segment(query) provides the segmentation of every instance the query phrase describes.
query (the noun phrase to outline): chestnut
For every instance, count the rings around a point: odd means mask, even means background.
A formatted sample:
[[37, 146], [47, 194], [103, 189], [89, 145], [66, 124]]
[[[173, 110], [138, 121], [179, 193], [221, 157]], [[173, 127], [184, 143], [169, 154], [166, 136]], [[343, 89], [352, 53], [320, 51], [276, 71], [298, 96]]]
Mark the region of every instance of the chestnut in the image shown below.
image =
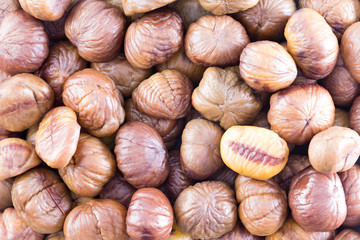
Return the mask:
[[72, 0], [72, 4], [67, 9], [61, 18], [55, 21], [43, 21], [44, 28], [48, 35], [50, 40], [55, 41], [62, 40], [66, 39], [65, 30], [65, 23], [68, 16], [71, 10], [76, 3], [80, 1], [81, 0]]
[[46, 236], [45, 239], [46, 240], [65, 240], [65, 237], [62, 231], [60, 232], [59, 232], [52, 234]]
[[346, 229], [342, 230], [340, 233], [339, 232], [336, 236], [334, 240], [355, 240], [360, 238], [360, 233], [357, 232], [351, 229]]
[[218, 238], [214, 239], [209, 239], [212, 240], [263, 240], [264, 238], [262, 237], [253, 235], [246, 230], [246, 229], [241, 223], [237, 222], [237, 223], [233, 229], [231, 231], [224, 235]]
[[119, 130], [116, 137], [115, 154], [118, 168], [123, 173], [126, 180], [132, 185], [137, 188], [150, 187], [156, 187], [161, 185], [166, 179], [169, 173], [168, 152], [161, 137], [153, 127], [141, 122], [130, 122], [123, 125]]
[[41, 20], [48, 21], [55, 21], [61, 18], [64, 14], [66, 10], [71, 4], [72, 0], [64, 0], [60, 1], [54, 0], [19, 0], [19, 2], [24, 11], [36, 18]]
[[226, 183], [219, 181], [204, 181], [189, 187], [182, 191], [175, 202], [174, 207], [175, 216], [177, 224], [181, 230], [189, 234], [192, 239], [205, 239], [218, 238], [232, 230], [235, 226], [237, 221], [236, 204], [234, 192]]
[[66, 240], [87, 239], [109, 239], [128, 240], [129, 238], [126, 232], [126, 217], [127, 211], [124, 206], [110, 199], [95, 199], [76, 207], [70, 212], [66, 218], [64, 225], [64, 235]]
[[349, 128], [350, 126], [349, 122], [350, 120], [350, 116], [349, 112], [348, 112], [344, 110], [339, 108], [335, 108], [335, 115], [334, 126], [345, 127]]
[[360, 58], [359, 60], [358, 55], [360, 52], [360, 47], [359, 36], [360, 22], [356, 22], [346, 29], [341, 39], [341, 51], [345, 65], [351, 74], [357, 81], [359, 84], [360, 82], [360, 72], [359, 68], [360, 62]]
[[71, 209], [71, 199], [69, 190], [56, 173], [51, 170], [44, 168], [35, 168], [17, 177], [14, 182], [12, 189], [12, 199], [14, 207], [20, 217], [30, 228], [39, 233], [48, 234], [54, 233], [60, 231], [63, 227], [65, 218]]
[[103, 62], [111, 60], [117, 56], [121, 49], [123, 40], [125, 24], [125, 19], [118, 8], [114, 7], [109, 3], [98, 0], [83, 0], [75, 5], [68, 16], [65, 23], [65, 33], [67, 37], [77, 48], [81, 57], [90, 62]]
[[[305, 8], [297, 11], [289, 18], [285, 28], [285, 37], [287, 41], [288, 49], [290, 53], [293, 57], [296, 63], [301, 69], [304, 76], [313, 79], [320, 79], [329, 75], [334, 68], [337, 60], [339, 49], [338, 41], [331, 28], [322, 16], [313, 9]], [[344, 56], [347, 53], [343, 52]]]
[[240, 175], [239, 174], [235, 181], [236, 200], [240, 203], [238, 210], [240, 220], [251, 234], [259, 236], [264, 236], [272, 234], [282, 227], [287, 217], [287, 197], [285, 191], [272, 179], [264, 181], [260, 180], [257, 180]]
[[142, 13], [150, 12], [151, 11], [162, 7], [175, 1], [177, 0], [143, 0], [139, 2], [140, 1], [132, 0], [123, 0], [123, 6], [124, 12], [127, 16], [131, 16], [135, 14]]
[[220, 16], [215, 16], [207, 15], [200, 18], [194, 23], [190, 25], [186, 34], [184, 44], [186, 54], [192, 62], [206, 66], [217, 66], [221, 67], [226, 66], [232, 66], [238, 64], [241, 52], [250, 41], [244, 27], [238, 22], [231, 17], [226, 15]]
[[216, 15], [222, 15], [234, 13], [241, 11], [244, 11], [255, 6], [259, 1], [260, 0], [245, 0], [241, 1], [233, 0], [220, 1], [214, 0], [199, 0], [200, 5], [205, 9], [208, 11], [210, 11]]
[[254, 120], [251, 124], [252, 126], [263, 127], [261, 128], [271, 129], [270, 123], [268, 122], [267, 117], [267, 112], [263, 111], [261, 111], [256, 117]]
[[[356, 98], [352, 104], [352, 105], [349, 112], [349, 123], [350, 127], [354, 130], [359, 134], [360, 134], [360, 96]], [[0, 87], [1, 89], [1, 85]]]
[[176, 1], [170, 4], [170, 7], [174, 8], [176, 11], [181, 17], [183, 21], [183, 24], [185, 27], [187, 30], [191, 23], [195, 22], [201, 17], [207, 15], [211, 15], [212, 13], [208, 11], [207, 11], [200, 5], [199, 0], [183, 0], [179, 1]]
[[167, 240], [171, 232], [174, 218], [172, 206], [166, 196], [159, 190], [155, 188], [142, 188], [144, 189], [137, 190], [132, 197], [126, 219], [126, 228], [127, 232], [132, 239], [137, 240], [145, 239], [152, 240]]
[[9, 178], [2, 181], [0, 181], [0, 211], [2, 211], [8, 207], [12, 206], [11, 191], [13, 183], [13, 179], [11, 178]]
[[0, 23], [4, 17], [9, 13], [16, 10], [20, 9], [20, 5], [18, 0], [1, 0], [0, 3]]
[[21, 133], [16, 132], [12, 132], [5, 129], [0, 126], [0, 141], [6, 138], [16, 137], [20, 137], [21, 135]]
[[0, 67], [0, 85], [11, 77], [11, 75], [2, 70], [1, 69]]
[[344, 190], [339, 177], [336, 173], [326, 174], [318, 172], [311, 167], [307, 167], [294, 177], [291, 183], [288, 197], [289, 199], [289, 204], [293, 217], [297, 223], [307, 231], [314, 232], [321, 232], [332, 231], [336, 229], [344, 222], [347, 212]]

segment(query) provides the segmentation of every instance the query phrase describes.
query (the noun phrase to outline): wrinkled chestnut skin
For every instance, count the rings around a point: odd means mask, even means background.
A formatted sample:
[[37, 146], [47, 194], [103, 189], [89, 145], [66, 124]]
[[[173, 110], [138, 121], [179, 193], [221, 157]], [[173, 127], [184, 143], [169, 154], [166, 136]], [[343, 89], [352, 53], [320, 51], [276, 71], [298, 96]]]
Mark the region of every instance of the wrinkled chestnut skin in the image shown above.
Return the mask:
[[6, 15], [0, 24], [0, 63], [1, 69], [10, 74], [13, 75], [20, 73], [31, 72], [35, 71], [41, 67], [49, 52], [49, 40], [42, 23], [26, 13], [22, 10], [16, 10]]
[[341, 51], [345, 65], [353, 77], [360, 83], [360, 72], [359, 68], [360, 64], [360, 60], [359, 56], [360, 52], [360, 44], [359, 40], [360, 34], [359, 28], [360, 30], [360, 23], [358, 22], [357, 22], [353, 24], [344, 32], [342, 39], [341, 37]]
[[0, 211], [0, 239], [9, 240], [17, 240], [21, 239], [26, 240], [42, 240], [44, 236], [40, 233], [38, 233], [33, 230], [29, 227], [21, 220], [16, 211], [14, 208], [7, 208], [2, 214]]
[[182, 47], [180, 51], [179, 51], [174, 55], [167, 61], [156, 66], [157, 71], [161, 72], [167, 69], [173, 69], [178, 71], [182, 73], [186, 76], [192, 81], [194, 85], [197, 85], [200, 81], [201, 80], [206, 69], [206, 67], [201, 65], [198, 65], [190, 61], [190, 59], [186, 56], [185, 49], [183, 48]]
[[162, 184], [166, 179], [169, 173], [169, 164], [168, 160], [169, 156], [164, 143], [161, 137], [153, 127], [141, 122], [128, 122], [121, 127], [118, 132], [116, 138], [115, 154], [118, 168], [123, 173], [126, 180], [132, 185], [137, 188], [150, 187], [156, 187]]
[[123, 0], [123, 6], [124, 12], [127, 16], [131, 16], [138, 13], [145, 13], [162, 7], [175, 1], [177, 0], [144, 0], [140, 1], [134, 0]]
[[169, 167], [170, 169], [168, 177], [161, 187], [160, 188], [172, 203], [174, 203], [181, 192], [186, 188], [192, 185], [193, 184], [193, 180], [187, 176], [184, 172], [181, 167], [180, 156], [180, 151], [178, 150], [174, 150], [169, 153]]
[[173, 120], [185, 117], [190, 110], [191, 104], [191, 94], [193, 89], [192, 82], [183, 74], [175, 70], [168, 69], [153, 75], [150, 78], [145, 80], [133, 91], [132, 98], [135, 105], [140, 111], [157, 118], [164, 118]]
[[214, 239], [209, 239], [212, 240], [263, 240], [264, 238], [262, 237], [253, 235], [246, 230], [246, 229], [241, 223], [237, 222], [237, 223], [233, 229], [234, 230], [232, 230], [226, 234], [218, 238]]
[[[290, 17], [285, 28], [285, 37], [287, 41], [288, 50], [293, 57], [298, 66], [301, 68], [303, 75], [311, 79], [320, 79], [329, 75], [335, 66], [337, 59], [339, 50], [338, 41], [331, 28], [326, 22], [322, 16], [314, 10], [308, 8], [304, 8], [297, 11]], [[343, 53], [345, 55], [344, 50]]]
[[201, 6], [199, 2], [199, 0], [179, 0], [181, 1], [176, 1], [171, 4], [170, 5], [180, 15], [183, 21], [183, 24], [187, 30], [191, 23], [195, 22], [201, 17], [207, 15], [212, 15], [212, 13], [207, 11], [203, 8]]
[[19, 1], [17, 0], [0, 0], [0, 23], [4, 17], [9, 13], [13, 11], [18, 10], [20, 8]]
[[36, 75], [45, 80], [49, 84], [52, 89], [54, 93], [55, 99], [55, 103], [59, 106], [62, 102], [62, 96], [64, 84], [67, 79], [76, 72], [82, 70], [87, 66], [87, 62], [81, 58], [76, 47], [72, 45], [69, 41], [62, 41], [56, 43], [50, 47], [50, 51], [48, 57], [45, 61], [41, 68], [36, 72]]
[[336, 36], [340, 39], [342, 35], [348, 27], [359, 19], [360, 15], [360, 6], [358, 0], [344, 0], [340, 1], [334, 0], [329, 0], [325, 1], [319, 0], [299, 0], [299, 8], [309, 8], [313, 9], [323, 16], [327, 22], [331, 27]]
[[49, 111], [44, 117], [40, 123], [37, 131], [35, 135], [35, 150], [39, 157], [49, 166], [53, 168], [58, 168], [60, 169], [66, 167], [75, 153], [80, 134], [80, 126], [77, 122], [76, 113], [71, 108], [65, 107], [58, 107]]
[[124, 176], [119, 172], [117, 172], [113, 178], [105, 185], [100, 193], [100, 198], [105, 199], [110, 199], [114, 200], [128, 208], [132, 196], [136, 191], [137, 189], [135, 188], [125, 180]]
[[336, 236], [334, 240], [355, 240], [360, 238], [360, 233], [357, 232], [353, 230], [349, 229], [345, 229], [343, 230], [338, 234]]
[[309, 158], [305, 155], [290, 154], [288, 160], [288, 161], [284, 169], [278, 174], [273, 178], [279, 185], [279, 186], [287, 192], [288, 192], [291, 182], [294, 176], [298, 174], [301, 171], [309, 166], [310, 166]]
[[171, 232], [174, 218], [172, 206], [167, 198], [160, 190], [153, 188], [144, 188], [135, 192], [131, 200], [130, 207], [129, 205], [126, 221], [127, 232], [132, 239], [137, 240], [147, 239], [150, 240], [167, 240]]
[[200, 82], [199, 86], [195, 89], [192, 95], [192, 104], [195, 109], [201, 113], [206, 119], [220, 122], [220, 126], [227, 129], [234, 125], [243, 125], [250, 124], [259, 112], [261, 109], [262, 105], [261, 101], [250, 87], [245, 83], [239, 80], [235, 73], [227, 69], [224, 70], [216, 67], [210, 67], [205, 72], [203, 78]]
[[0, 211], [1, 211], [8, 207], [12, 206], [11, 191], [13, 183], [13, 179], [11, 178], [9, 178], [2, 181], [0, 181]]
[[338, 60], [334, 69], [329, 76], [319, 82], [324, 88], [328, 90], [333, 99], [334, 103], [338, 106], [345, 107], [350, 106], [353, 101], [356, 97], [360, 95], [360, 84], [356, 80], [350, 73], [348, 69], [345, 66], [341, 54], [339, 54]]
[[231, 231], [235, 226], [237, 221], [236, 204], [234, 192], [226, 183], [219, 181], [203, 181], [187, 188], [181, 192], [174, 205], [174, 210], [177, 224], [181, 230], [189, 234], [192, 239], [206, 239], [217, 238]]
[[57, 232], [61, 230], [67, 214], [71, 211], [71, 202], [72, 202], [69, 190], [56, 173], [51, 170], [43, 168], [35, 168], [16, 178], [12, 188], [12, 199], [14, 207], [22, 220], [35, 231], [44, 234], [49, 234]]
[[141, 18], [132, 23], [128, 28], [125, 37], [124, 44], [124, 49], [126, 57], [130, 64], [137, 68], [144, 69], [148, 69], [156, 65], [166, 61], [178, 51], [179, 51], [183, 43], [183, 29], [181, 17], [174, 11], [165, 8], [158, 10], [146, 14]]
[[250, 41], [244, 27], [238, 22], [229, 16], [225, 15], [221, 16], [214, 16], [208, 15], [200, 18], [194, 23], [190, 25], [186, 34], [184, 43], [186, 55], [192, 62], [206, 66], [233, 66], [239, 63], [240, 54], [244, 48]]
[[65, 237], [62, 231], [60, 232], [59, 232], [52, 234], [46, 236], [45, 239], [46, 240], [65, 240]]
[[304, 144], [310, 141], [315, 134], [324, 130], [332, 126], [334, 122], [335, 108], [332, 98], [328, 91], [315, 83], [310, 85], [303, 85], [291, 86], [288, 88], [272, 95], [270, 101], [270, 109], [268, 113], [268, 120], [271, 126], [271, 129], [277, 133], [289, 143], [300, 145]]
[[343, 127], [333, 126], [321, 132], [316, 134], [312, 139], [309, 145], [308, 154], [310, 162], [314, 169], [320, 172], [325, 173], [329, 173], [342, 172], [347, 170], [351, 168], [356, 162], [360, 155], [360, 137], [357, 132], [349, 128]]
[[110, 77], [114, 82], [116, 86], [125, 98], [131, 97], [132, 91], [144, 80], [148, 78], [152, 75], [152, 69], [140, 69], [132, 66], [127, 60], [123, 54], [121, 54], [109, 62], [97, 63], [91, 63], [91, 68], [92, 68]]
[[94, 197], [99, 194], [103, 186], [115, 175], [116, 165], [114, 157], [108, 148], [98, 139], [87, 134], [81, 133], [79, 139], [76, 151], [72, 157], [68, 165], [62, 169], [59, 169], [59, 174], [71, 191], [80, 196], [85, 197]]
[[240, 72], [241, 76], [247, 84], [255, 90], [269, 92], [274, 92], [287, 87], [290, 86], [297, 76], [297, 70], [295, 62], [289, 53], [279, 43], [268, 41], [258, 41], [247, 45], [242, 52], [240, 59]]
[[117, 56], [121, 49], [123, 40], [125, 23], [125, 19], [118, 8], [114, 7], [109, 3], [98, 0], [83, 0], [75, 5], [68, 16], [65, 23], [65, 33], [67, 37], [77, 48], [81, 57], [90, 62], [105, 62], [111, 60]]
[[260, 180], [257, 180], [240, 175], [239, 174], [235, 181], [236, 200], [240, 203], [238, 210], [239, 218], [249, 232], [254, 235], [263, 236], [269, 235], [275, 232], [283, 226], [287, 216], [287, 199], [285, 191], [272, 179], [264, 181]]
[[244, 11], [255, 6], [259, 1], [260, 0], [245, 0], [241, 1], [235, 0], [220, 0], [222, 1], [214, 0], [199, 0], [200, 5], [206, 10], [211, 12], [216, 15], [222, 15], [234, 13], [241, 11]]
[[0, 85], [0, 126], [7, 130], [19, 132], [23, 131], [38, 122], [45, 113], [53, 106], [54, 96], [53, 92], [48, 84], [40, 78], [39, 78], [34, 75], [25, 73], [16, 75]]
[[225, 166], [222, 168], [210, 177], [209, 180], [214, 181], [222, 181], [229, 185], [231, 188], [235, 188], [234, 187], [235, 180], [238, 174], [229, 168]]
[[350, 127], [354, 130], [359, 134], [360, 134], [360, 96], [356, 98], [352, 104], [352, 105], [350, 109], [349, 116], [350, 114], [350, 119], [349, 123]]
[[278, 41], [284, 38], [284, 29], [287, 22], [290, 17], [296, 10], [296, 5], [294, 0], [259, 0], [259, 2], [253, 7], [245, 11], [241, 11], [233, 15], [235, 19], [239, 21], [246, 29], [250, 37], [253, 41], [266, 40]]
[[349, 121], [350, 121], [350, 117], [349, 112], [346, 111], [339, 108], [335, 108], [335, 117], [334, 126], [337, 126], [350, 128]]
[[61, 18], [64, 14], [66, 10], [71, 4], [72, 0], [19, 0], [19, 2], [24, 11], [36, 18], [45, 21], [55, 21]]
[[265, 240], [305, 240], [303, 239], [312, 240], [333, 240], [334, 236], [334, 232], [309, 232], [305, 230], [290, 216], [286, 221], [283, 226], [283, 227], [273, 234], [268, 236], [266, 236]]
[[68, 215], [64, 224], [64, 231], [65, 239], [70, 240], [95, 239], [93, 240], [109, 239], [128, 240], [129, 238], [126, 232], [126, 227], [125, 223], [127, 211], [124, 206], [110, 199], [94, 199], [73, 209]]
[[65, 105], [73, 109], [78, 115], [78, 122], [83, 127], [91, 134], [97, 137], [104, 137], [109, 136], [116, 132], [121, 124], [123, 123], [125, 112], [121, 104], [122, 95], [117, 89], [113, 81], [106, 75], [92, 69], [85, 69], [72, 75], [65, 83], [62, 97]]
[[18, 138], [7, 138], [0, 141], [0, 182], [8, 178], [17, 176], [40, 164], [41, 160], [39, 158], [36, 154], [35, 150], [32, 145], [26, 141], [22, 139]]
[[347, 215], [343, 225], [347, 227], [357, 227], [360, 223], [360, 205], [359, 201], [360, 197], [360, 181], [359, 183], [360, 175], [360, 167], [357, 163], [353, 167], [346, 171], [338, 173], [344, 189], [346, 201], [347, 209]]
[[220, 155], [220, 141], [224, 132], [219, 126], [212, 122], [204, 119], [194, 119], [187, 123], [182, 134], [182, 142], [180, 150], [181, 160], [181, 167], [185, 174], [192, 179], [199, 180], [203, 180], [211, 176], [224, 166], [223, 162]]
[[330, 174], [325, 174], [318, 172], [311, 167], [307, 167], [294, 177], [291, 183], [288, 197], [289, 199], [289, 205], [292, 212], [292, 215], [296, 222], [307, 231], [323, 232], [328, 231], [332, 231], [339, 227], [344, 221], [347, 214], [344, 190], [339, 177], [336, 173]]

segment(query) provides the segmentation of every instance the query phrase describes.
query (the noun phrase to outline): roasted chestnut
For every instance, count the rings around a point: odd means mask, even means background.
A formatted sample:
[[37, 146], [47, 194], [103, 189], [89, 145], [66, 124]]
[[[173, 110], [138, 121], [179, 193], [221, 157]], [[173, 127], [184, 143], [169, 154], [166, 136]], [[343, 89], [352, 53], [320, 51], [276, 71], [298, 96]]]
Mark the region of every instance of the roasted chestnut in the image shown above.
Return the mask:
[[212, 13], [208, 11], [207, 11], [200, 5], [199, 0], [179, 0], [181, 1], [176, 1], [170, 4], [170, 6], [176, 10], [182, 18], [185, 29], [188, 29], [191, 23], [195, 22], [201, 17], [207, 15], [211, 15]]
[[54, 0], [19, 0], [19, 2], [24, 11], [36, 18], [41, 20], [48, 21], [55, 21], [61, 18], [64, 14], [67, 8], [71, 5], [72, 1], [73, 0], [64, 0], [60, 1]]
[[7, 14], [20, 8], [20, 5], [18, 0], [1, 0], [0, 3], [0, 23], [2, 20]]
[[132, 0], [123, 0], [123, 5], [124, 13], [128, 16], [130, 16], [139, 13], [144, 13], [152, 11], [152, 10], [160, 8], [166, 5], [175, 1], [177, 0], [143, 0], [139, 2], [140, 1]]
[[360, 239], [360, 233], [357, 232], [353, 230], [349, 229], [345, 229], [343, 230], [338, 234], [336, 236], [334, 240], [355, 240]]
[[244, 0], [240, 1], [234, 0], [225, 0], [220, 1], [216, 0], [199, 0], [200, 5], [205, 9], [217, 15], [224, 15], [246, 10], [255, 6], [259, 1], [260, 0]]
[[218, 238], [214, 239], [209, 239], [212, 240], [263, 240], [264, 238], [262, 237], [253, 235], [246, 230], [246, 229], [241, 223], [237, 222], [237, 223], [233, 229], [229, 232]]

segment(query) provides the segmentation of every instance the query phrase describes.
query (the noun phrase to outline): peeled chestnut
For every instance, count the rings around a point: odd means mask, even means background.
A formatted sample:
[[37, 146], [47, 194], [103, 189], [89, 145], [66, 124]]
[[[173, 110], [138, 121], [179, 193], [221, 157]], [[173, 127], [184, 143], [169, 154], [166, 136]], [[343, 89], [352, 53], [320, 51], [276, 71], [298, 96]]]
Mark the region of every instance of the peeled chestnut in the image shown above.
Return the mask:
[[1, 0], [0, 3], [0, 23], [2, 20], [7, 14], [20, 8], [20, 5], [18, 0]]
[[259, 1], [260, 0], [245, 0], [241, 1], [235, 0], [223, 0], [219, 1], [215, 0], [199, 0], [201, 6], [208, 11], [209, 11], [217, 15], [224, 15], [246, 10], [255, 6]]
[[181, 230], [189, 234], [192, 239], [206, 239], [217, 238], [231, 231], [235, 226], [237, 221], [236, 204], [234, 192], [226, 183], [219, 181], [203, 181], [187, 188], [181, 192], [174, 205], [175, 216], [177, 224]]
[[334, 240], [355, 240], [360, 238], [360, 233], [357, 232], [353, 230], [349, 229], [345, 229], [343, 230], [338, 234], [336, 236]]
[[347, 213], [344, 190], [339, 177], [336, 173], [328, 174], [321, 173], [315, 170], [311, 167], [307, 167], [294, 177], [291, 183], [288, 197], [289, 199], [289, 204], [293, 217], [297, 223], [307, 231], [314, 232], [319, 232], [332, 231], [338, 228], [344, 221]]
[[352, 104], [349, 114], [350, 118], [349, 123], [350, 127], [354, 130], [359, 134], [360, 134], [360, 96], [356, 98]]
[[54, 0], [19, 0], [19, 2], [24, 11], [38, 19], [46, 21], [55, 21], [61, 18], [64, 14], [66, 10], [70, 5], [72, 1], [73, 0], [64, 0], [60, 1]]
[[11, 191], [13, 183], [13, 179], [11, 178], [9, 178], [2, 181], [0, 181], [0, 212], [8, 207], [12, 206]]
[[360, 82], [360, 58], [358, 57], [360, 53], [360, 43], [359, 39], [360, 33], [359, 28], [360, 30], [360, 22], [356, 22], [346, 29], [341, 40], [341, 51], [345, 65], [351, 74], [357, 81], [359, 84]]
[[167, 240], [171, 232], [174, 218], [171, 204], [164, 194], [159, 190], [155, 188], [144, 188], [135, 192], [131, 200], [126, 219], [126, 226], [127, 232], [132, 239], [137, 240], [147, 239], [150, 240]]
[[253, 126], [261, 127], [264, 128], [269, 129], [271, 128], [270, 124], [267, 119], [267, 112], [261, 111], [256, 117], [252, 123], [250, 124]]
[[[287, 41], [288, 49], [297, 64], [301, 69], [304, 76], [313, 79], [320, 79], [329, 75], [334, 68], [337, 60], [339, 50], [338, 41], [331, 28], [322, 16], [313, 9], [305, 8], [297, 11], [290, 17], [285, 28], [285, 37]], [[344, 56], [347, 53], [343, 52]]]
[[144, 13], [152, 11], [152, 10], [160, 8], [166, 5], [175, 1], [177, 0], [143, 0], [139, 2], [140, 1], [132, 0], [123, 0], [123, 5], [124, 13], [128, 16], [130, 16], [139, 13]]
[[349, 125], [350, 117], [349, 112], [346, 111], [339, 108], [335, 108], [335, 115], [334, 126], [346, 127], [348, 128], [351, 126]]
[[237, 222], [237, 223], [233, 229], [229, 232], [220, 237], [215, 239], [210, 239], [213, 240], [263, 240], [264, 238], [262, 237], [253, 235], [246, 230], [246, 229], [241, 223]]
[[182, 18], [185, 29], [188, 29], [189, 25], [194, 22], [195, 22], [201, 17], [207, 15], [211, 15], [212, 13], [208, 11], [207, 11], [200, 5], [199, 0], [182, 0], [180, 1], [176, 1], [169, 5], [177, 11]]
[[240, 175], [239, 174], [235, 181], [236, 200], [240, 203], [238, 210], [239, 216], [246, 229], [252, 234], [260, 236], [264, 236], [272, 234], [282, 227], [287, 217], [287, 199], [285, 191], [272, 179], [264, 181], [257, 180]]

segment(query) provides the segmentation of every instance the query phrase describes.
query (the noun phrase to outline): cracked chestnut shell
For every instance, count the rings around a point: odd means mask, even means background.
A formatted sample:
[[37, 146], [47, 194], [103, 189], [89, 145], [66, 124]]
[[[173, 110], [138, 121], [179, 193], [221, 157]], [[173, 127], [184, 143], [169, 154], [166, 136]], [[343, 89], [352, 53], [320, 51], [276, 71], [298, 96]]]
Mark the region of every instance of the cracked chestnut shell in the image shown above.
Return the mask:
[[121, 127], [118, 132], [116, 138], [115, 154], [118, 168], [123, 173], [126, 180], [136, 188], [151, 187], [156, 187], [161, 185], [166, 179], [169, 173], [169, 164], [168, 160], [169, 156], [164, 143], [160, 135], [153, 127], [141, 122], [128, 122]]
[[353, 24], [344, 32], [342, 39], [341, 37], [341, 51], [345, 65], [351, 74], [357, 81], [359, 84], [360, 82], [360, 60], [359, 56], [360, 52], [360, 43], [359, 39], [360, 35], [360, 22], [357, 22]]
[[351, 229], [346, 229], [342, 230], [340, 233], [339, 232], [336, 236], [334, 240], [355, 240], [360, 238], [360, 233], [357, 232]]
[[182, 191], [178, 197], [174, 205], [174, 210], [177, 224], [181, 230], [189, 234], [192, 239], [202, 239], [217, 238], [231, 231], [235, 226], [237, 221], [236, 204], [234, 191], [225, 183], [220, 181], [204, 181], [189, 187]]
[[64, 231], [65, 239], [69, 240], [88, 239], [109, 239], [128, 240], [129, 238], [126, 232], [126, 217], [127, 211], [124, 206], [110, 199], [95, 199], [76, 207], [70, 212], [66, 218], [64, 225]]
[[140, 1], [134, 0], [123, 0], [123, 6], [124, 12], [127, 16], [131, 16], [135, 14], [142, 13], [150, 12], [151, 11], [162, 7], [175, 1], [177, 0], [144, 0]]
[[315, 170], [311, 167], [307, 167], [294, 177], [291, 183], [288, 197], [289, 199], [289, 204], [293, 217], [297, 223], [307, 231], [314, 232], [319, 232], [332, 231], [336, 229], [344, 222], [347, 212], [344, 190], [339, 177], [336, 173], [328, 174], [321, 173]]
[[60, 0], [62, 1], [54, 0], [19, 0], [19, 2], [24, 11], [36, 18], [45, 21], [55, 21], [61, 18], [64, 14], [67, 8], [71, 5], [72, 1], [73, 0]]
[[279, 41], [284, 38], [284, 29], [287, 22], [290, 17], [296, 10], [296, 5], [294, 0], [259, 0], [257, 4], [253, 7], [245, 11], [241, 11], [233, 15], [246, 29], [250, 37], [253, 41], [266, 40]]
[[2, 70], [12, 75], [19, 74], [17, 73], [33, 72], [40, 68], [49, 53], [49, 40], [42, 23], [26, 13], [22, 10], [16, 10], [6, 15], [0, 24], [0, 65]]
[[358, 200], [360, 197], [360, 167], [357, 163], [353, 167], [346, 171], [338, 173], [344, 189], [347, 208], [347, 214], [343, 225], [347, 227], [357, 227], [360, 223], [360, 204]]
[[77, 48], [81, 57], [90, 62], [103, 62], [110, 61], [118, 55], [121, 49], [123, 40], [125, 24], [125, 19], [119, 9], [106, 2], [98, 0], [83, 0], [75, 5], [68, 16], [65, 23], [65, 33], [68, 38]]
[[45, 234], [50, 234], [60, 231], [63, 227], [64, 222], [67, 215], [70, 211], [72, 206], [72, 201], [69, 190], [56, 173], [51, 170], [43, 168], [37, 168], [26, 172], [15, 179], [12, 189], [12, 198], [13, 204], [19, 216], [24, 222], [27, 225], [37, 232]]
[[61, 105], [62, 101], [62, 96], [64, 84], [67, 79], [72, 75], [77, 72], [86, 68], [87, 64], [85, 60], [81, 58], [76, 47], [72, 45], [69, 41], [61, 41], [56, 43], [50, 47], [50, 51], [48, 57], [42, 66], [35, 74], [46, 81], [52, 89], [54, 93], [55, 99], [55, 104]]
[[290, 87], [272, 95], [270, 101], [270, 109], [268, 113], [268, 120], [271, 126], [271, 129], [277, 133], [288, 142], [286, 143], [301, 145], [310, 141], [315, 134], [324, 130], [332, 126], [334, 122], [335, 108], [332, 98], [328, 91], [322, 87], [316, 84], [310, 84], [308, 85], [302, 85], [290, 86]]
[[215, 67], [211, 67], [206, 70], [198, 87], [193, 91], [192, 98], [192, 104], [195, 109], [201, 113], [206, 119], [220, 122], [220, 126], [227, 129], [234, 125], [243, 125], [250, 124], [261, 110], [262, 106], [261, 100], [249, 86], [244, 82], [240, 80], [234, 72], [228, 69], [222, 69]]
[[207, 15], [200, 18], [194, 23], [190, 25], [186, 34], [184, 45], [186, 54], [190, 60], [196, 64], [200, 64], [206, 66], [217, 66], [221, 67], [226, 66], [232, 66], [238, 64], [241, 52], [250, 41], [244, 27], [238, 22], [231, 17], [226, 15], [220, 16], [215, 16]]
[[155, 188], [144, 188], [135, 192], [131, 200], [126, 220], [127, 232], [132, 239], [137, 240], [145, 239], [154, 240], [167, 240], [171, 232], [174, 219], [172, 206], [166, 196], [159, 190]]
[[194, 119], [187, 123], [182, 134], [182, 141], [180, 151], [182, 169], [187, 176], [196, 180], [203, 180], [215, 174], [224, 164], [220, 155], [220, 141], [224, 132], [219, 126], [212, 122], [204, 119]]
[[11, 178], [9, 178], [2, 181], [0, 181], [0, 212], [8, 207], [12, 206], [11, 191], [13, 183], [13, 179]]
[[287, 217], [287, 197], [285, 191], [272, 179], [264, 181], [250, 178], [240, 175], [239, 174], [235, 181], [235, 186], [236, 198], [239, 204], [238, 212], [240, 220], [251, 234], [259, 236], [264, 236], [272, 234], [282, 227]]
[[43, 240], [44, 236], [43, 234], [39, 233], [38, 233], [33, 230], [23, 222], [19, 216], [14, 208], [7, 208], [4, 212], [0, 213], [0, 238], [6, 240], [16, 240], [20, 239], [29, 240]]
[[0, 0], [0, 23], [4, 17], [9, 13], [13, 11], [18, 10], [20, 7], [19, 1], [17, 0]]
[[18, 132], [23, 131], [38, 122], [47, 111], [53, 106], [54, 96], [53, 92], [48, 84], [40, 78], [34, 75], [25, 73], [23, 74], [19, 74], [12, 77], [8, 80], [0, 85], [0, 126], [7, 130]]
[[331, 28], [322, 16], [313, 9], [305, 8], [297, 11], [290, 17], [285, 28], [285, 37], [287, 41], [288, 50], [293, 57], [298, 66], [301, 68], [303, 75], [311, 79], [320, 79], [329, 75], [334, 68], [337, 60], [339, 49], [338, 41]]
[[176, 1], [169, 5], [171, 7], [176, 10], [176, 11], [181, 17], [186, 30], [187, 30], [191, 23], [195, 22], [201, 17], [207, 15], [211, 15], [212, 13], [208, 11], [207, 11], [200, 5], [199, 0], [183, 0], [179, 1]]
[[159, 73], [153, 74], [150, 78], [143, 81], [132, 93], [132, 98], [135, 105], [140, 111], [153, 117], [171, 119], [173, 120], [185, 117], [189, 113], [191, 106], [191, 96], [193, 88], [192, 82], [183, 74], [175, 70], [168, 69]]
[[215, 0], [199, 0], [200, 5], [206, 10], [211, 12], [216, 15], [222, 15], [234, 13], [241, 11], [244, 11], [255, 6], [259, 1], [260, 0], [245, 0], [241, 1], [235, 0], [219, 0], [221, 1]]
[[350, 128], [349, 122], [350, 120], [350, 116], [349, 112], [346, 111], [339, 108], [335, 108], [335, 117], [334, 126], [337, 126]]
[[59, 174], [71, 191], [80, 196], [85, 197], [94, 197], [99, 194], [105, 184], [115, 175], [116, 165], [114, 157], [108, 148], [98, 139], [90, 135], [82, 133], [80, 135], [76, 150], [68, 165], [62, 169], [59, 169]]
[[92, 69], [84, 69], [74, 74], [66, 80], [62, 97], [65, 105], [73, 109], [77, 113], [79, 124], [87, 130], [91, 134], [97, 137], [104, 137], [109, 136], [116, 132], [121, 124], [123, 123], [125, 112], [121, 104], [122, 96], [111, 79], [104, 74]]

